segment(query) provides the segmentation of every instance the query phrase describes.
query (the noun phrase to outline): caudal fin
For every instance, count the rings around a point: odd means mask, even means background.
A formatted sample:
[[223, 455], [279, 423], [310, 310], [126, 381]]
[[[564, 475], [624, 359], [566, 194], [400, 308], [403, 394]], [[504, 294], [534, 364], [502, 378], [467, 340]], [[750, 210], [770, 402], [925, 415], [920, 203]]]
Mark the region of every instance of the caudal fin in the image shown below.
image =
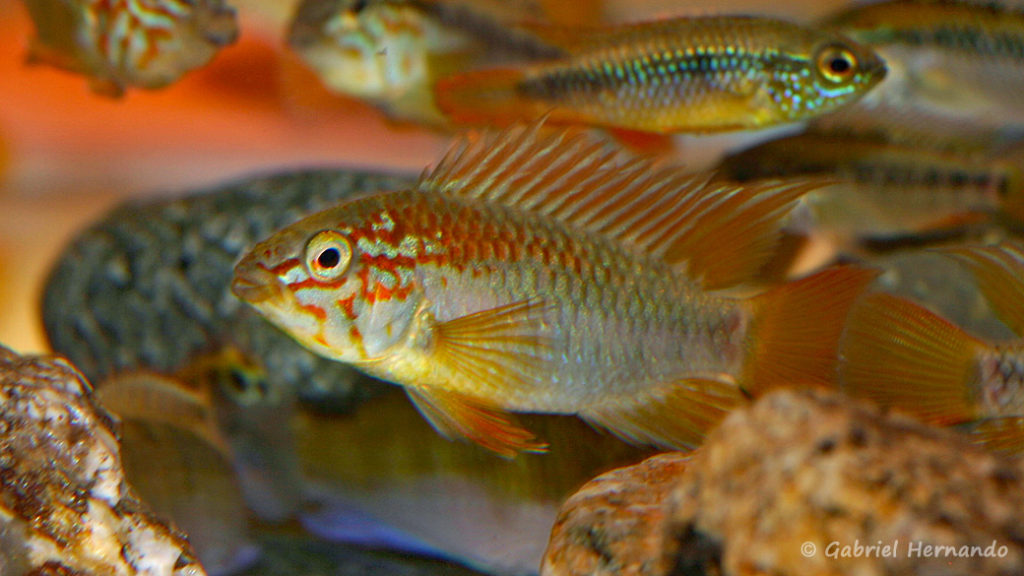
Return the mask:
[[945, 425], [973, 420], [979, 416], [968, 387], [974, 359], [985, 345], [948, 321], [909, 301], [887, 294], [875, 294], [868, 297], [852, 311], [843, 343], [843, 361], [840, 372], [840, 380], [844, 390], [853, 395], [870, 399], [882, 406], [895, 408], [914, 414], [931, 423]]
[[849, 266], [828, 269], [803, 279], [780, 286], [754, 298], [751, 303], [753, 313], [746, 342], [748, 355], [740, 383], [754, 397], [779, 387], [812, 385], [827, 386], [836, 382], [839, 342], [849, 310], [877, 275], [877, 271]]

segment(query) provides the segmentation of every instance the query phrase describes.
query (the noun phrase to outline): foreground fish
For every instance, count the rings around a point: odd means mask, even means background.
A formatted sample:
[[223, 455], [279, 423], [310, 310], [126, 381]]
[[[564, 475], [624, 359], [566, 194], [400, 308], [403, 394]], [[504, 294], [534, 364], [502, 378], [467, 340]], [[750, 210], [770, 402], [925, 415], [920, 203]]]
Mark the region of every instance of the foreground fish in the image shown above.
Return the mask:
[[401, 385], [432, 426], [446, 436], [469, 439], [504, 456], [545, 448], [530, 433], [509, 420], [508, 411], [576, 414], [632, 442], [682, 448], [692, 445], [747, 393], [778, 385], [828, 383], [834, 368], [836, 343], [846, 311], [873, 273], [855, 269], [834, 269], [744, 301], [706, 291], [735, 285], [754, 274], [771, 255], [781, 217], [816, 183], [801, 182], [743, 187], [722, 186], [621, 153], [581, 134], [541, 135], [537, 126], [464, 142], [411, 189], [354, 200], [304, 219], [257, 245], [236, 267], [232, 291], [311, 350]]
[[886, 137], [837, 133], [809, 132], [770, 141], [730, 155], [718, 166], [718, 173], [724, 178], [742, 182], [764, 178], [827, 176], [839, 179], [837, 184], [813, 192], [804, 197], [803, 202], [811, 217], [813, 229], [846, 241], [877, 240], [957, 229], [969, 223], [985, 221], [1000, 212], [1024, 220], [1024, 149], [1018, 148], [999, 153], [961, 152], [890, 142]]
[[298, 8], [290, 28], [288, 42], [318, 74], [330, 90], [370, 101], [396, 118], [435, 124], [444, 122], [435, 107], [431, 88], [439, 77], [489, 62], [555, 57], [562, 54], [561, 50], [547, 44], [524, 29], [513, 27], [517, 23], [542, 20], [545, 14], [540, 6], [528, 1], [400, 0], [305, 0]]
[[860, 4], [827, 20], [827, 24], [878, 50], [890, 65], [893, 73], [871, 97], [895, 102], [910, 107], [922, 106], [954, 115], [973, 116], [1004, 124], [1024, 122], [1024, 53], [1019, 49], [1024, 43], [1024, 9], [994, 2], [981, 2], [946, 0], [894, 0], [881, 2]]
[[[851, 312], [847, 333], [844, 338], [841, 382], [847, 391], [917, 415], [929, 422], [944, 425], [966, 423], [979, 441], [997, 449], [1019, 452], [1024, 449], [1024, 400], [1021, 383], [1024, 378], [1024, 340], [987, 341], [976, 338], [930, 311], [907, 300], [881, 293], [869, 296]], [[1000, 319], [1019, 337], [1024, 331], [1024, 245], [1008, 243], [999, 246], [950, 249], [949, 254], [971, 269], [982, 292]]]
[[89, 0], [25, 0], [37, 31], [30, 50], [30, 59], [88, 76], [95, 92], [119, 97], [127, 87], [159, 88], [172, 83], [189, 70], [205, 65], [219, 49], [233, 42], [238, 34], [234, 10], [222, 0], [155, 0], [116, 2]]
[[819, 32], [784, 21], [758, 17], [718, 16], [676, 19], [621, 26], [570, 31], [549, 30], [547, 37], [571, 53], [565, 58], [515, 68], [479, 71], [440, 80], [435, 91], [440, 109], [455, 122], [473, 123], [530, 120], [548, 113], [553, 121], [590, 124], [653, 132], [710, 132], [764, 127], [813, 117], [855, 101], [885, 76], [886, 66], [872, 51], [840, 35]]

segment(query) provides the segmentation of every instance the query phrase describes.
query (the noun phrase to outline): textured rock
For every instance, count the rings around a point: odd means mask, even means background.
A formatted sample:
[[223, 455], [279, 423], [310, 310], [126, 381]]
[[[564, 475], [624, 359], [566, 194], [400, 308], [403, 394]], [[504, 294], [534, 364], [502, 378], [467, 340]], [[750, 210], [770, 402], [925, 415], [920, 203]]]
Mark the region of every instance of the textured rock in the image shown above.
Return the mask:
[[124, 480], [114, 422], [106, 412], [93, 403], [90, 386], [63, 358], [21, 357], [0, 346], [0, 575], [61, 574], [108, 576], [136, 575], [157, 576], [204, 576], [204, 569], [196, 562], [186, 537], [154, 516], [136, 497]]
[[[1004, 575], [1024, 573], [1024, 463], [999, 458], [969, 445], [953, 432], [929, 428], [908, 419], [880, 415], [876, 410], [837, 395], [784, 391], [768, 395], [751, 407], [731, 414], [684, 467], [680, 456], [664, 456], [601, 477], [567, 503], [547, 551], [543, 575], [600, 574], [855, 575]], [[676, 486], [660, 507], [635, 504], [663, 500], [668, 474], [678, 474]], [[594, 545], [618, 539], [613, 547]], [[609, 495], [595, 494], [603, 484]], [[660, 479], [649, 486], [647, 478]], [[660, 544], [662, 553], [651, 553]]]
[[178, 199], [123, 205], [74, 239], [51, 271], [43, 296], [43, 320], [52, 348], [72, 361], [91, 381], [98, 382], [124, 371], [143, 369], [171, 375], [186, 367], [197, 356], [230, 345], [262, 363], [270, 387], [297, 391], [298, 395], [315, 403], [334, 402], [337, 410], [347, 410], [371, 393], [356, 384], [355, 371], [341, 363], [323, 359], [308, 351], [232, 296], [229, 289], [235, 263], [245, 249], [301, 217], [358, 194], [407, 186], [410, 179], [381, 173], [332, 170], [318, 170], [258, 178], [214, 188]]

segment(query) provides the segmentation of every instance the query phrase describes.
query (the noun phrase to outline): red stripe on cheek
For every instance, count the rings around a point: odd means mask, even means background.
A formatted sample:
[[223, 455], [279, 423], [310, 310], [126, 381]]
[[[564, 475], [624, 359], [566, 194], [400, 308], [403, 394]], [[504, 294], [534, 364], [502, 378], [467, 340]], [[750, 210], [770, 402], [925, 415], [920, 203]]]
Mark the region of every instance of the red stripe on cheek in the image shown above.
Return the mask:
[[353, 320], [357, 317], [354, 308], [355, 294], [354, 294], [347, 298], [339, 299], [337, 302], [338, 307], [349, 320]]
[[259, 266], [262, 268], [276, 275], [280, 276], [285, 274], [293, 268], [300, 265], [300, 261], [296, 258], [290, 258], [283, 261], [272, 268], [268, 268], [260, 262]]
[[327, 314], [325, 310], [319, 306], [311, 304], [303, 304], [301, 308], [317, 317], [321, 321], [325, 321], [327, 318]]

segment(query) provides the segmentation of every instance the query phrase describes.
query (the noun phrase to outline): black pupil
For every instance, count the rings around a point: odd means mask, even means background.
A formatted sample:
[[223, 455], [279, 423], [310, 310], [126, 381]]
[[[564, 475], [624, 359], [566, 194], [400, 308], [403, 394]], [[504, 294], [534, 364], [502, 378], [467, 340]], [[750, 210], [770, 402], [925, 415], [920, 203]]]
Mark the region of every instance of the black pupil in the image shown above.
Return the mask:
[[829, 64], [830, 70], [836, 74], [843, 74], [849, 71], [851, 67], [851, 63], [846, 57], [839, 56], [832, 59]]
[[356, 0], [352, 7], [352, 12], [356, 14], [360, 13], [363, 10], [367, 7], [367, 0]]
[[341, 261], [339, 249], [331, 247], [321, 252], [317, 258], [317, 263], [321, 268], [328, 269], [336, 267]]

